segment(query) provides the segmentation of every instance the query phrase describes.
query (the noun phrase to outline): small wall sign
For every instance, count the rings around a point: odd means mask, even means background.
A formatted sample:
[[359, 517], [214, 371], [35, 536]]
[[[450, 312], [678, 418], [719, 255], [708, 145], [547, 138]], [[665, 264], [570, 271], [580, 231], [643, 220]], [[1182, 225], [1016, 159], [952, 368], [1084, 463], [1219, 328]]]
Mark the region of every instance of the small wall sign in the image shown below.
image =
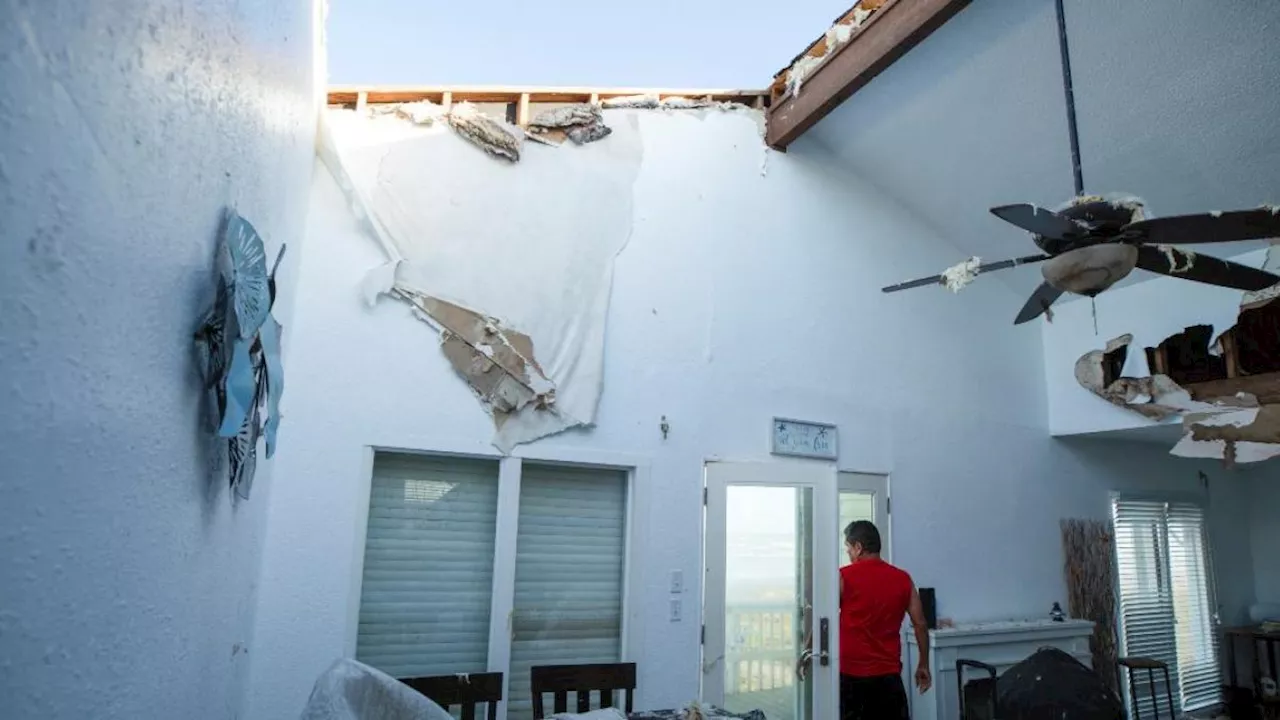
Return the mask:
[[772, 422], [771, 441], [771, 453], [778, 455], [799, 456], [834, 460], [838, 459], [838, 436], [836, 426], [829, 424], [800, 421], [783, 418], [774, 418]]

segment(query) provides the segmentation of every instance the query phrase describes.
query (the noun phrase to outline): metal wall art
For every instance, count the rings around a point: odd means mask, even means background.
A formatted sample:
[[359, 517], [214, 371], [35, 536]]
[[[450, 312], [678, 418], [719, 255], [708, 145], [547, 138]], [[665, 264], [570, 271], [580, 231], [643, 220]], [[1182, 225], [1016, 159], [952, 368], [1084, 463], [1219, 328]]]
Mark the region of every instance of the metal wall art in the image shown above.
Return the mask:
[[217, 253], [218, 278], [215, 298], [194, 335], [213, 428], [220, 444], [225, 443], [230, 487], [239, 498], [248, 499], [256, 468], [258, 439], [264, 436], [266, 457], [273, 457], [280, 417], [279, 402], [284, 386], [280, 353], [281, 326], [270, 313], [276, 298], [275, 275], [285, 250], [283, 245], [269, 273], [263, 240], [250, 223], [231, 210], [224, 224]]

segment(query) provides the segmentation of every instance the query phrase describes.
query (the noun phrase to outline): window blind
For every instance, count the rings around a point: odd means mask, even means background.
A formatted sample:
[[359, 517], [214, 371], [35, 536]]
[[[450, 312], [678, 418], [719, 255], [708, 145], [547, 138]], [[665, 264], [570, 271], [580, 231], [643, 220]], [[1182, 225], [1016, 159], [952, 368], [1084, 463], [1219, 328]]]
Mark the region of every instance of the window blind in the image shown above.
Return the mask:
[[[1152, 658], [1169, 664], [1173, 701], [1184, 711], [1196, 710], [1221, 701], [1218, 676], [1216, 632], [1203, 510], [1194, 504], [1119, 498], [1112, 502], [1120, 605], [1119, 612], [1124, 656]], [[1133, 703], [1143, 716], [1156, 716], [1151, 694], [1143, 688], [1136, 698], [1128, 697], [1131, 716], [1138, 716]], [[1156, 693], [1164, 704], [1165, 689], [1162, 677], [1157, 677]], [[1145, 673], [1140, 673], [1137, 680], [1145, 682]]]
[[1219, 663], [1216, 601], [1210, 568], [1206, 524], [1203, 510], [1194, 504], [1172, 503], [1167, 508], [1167, 529], [1171, 588], [1173, 600], [1182, 706], [1185, 711], [1193, 711], [1219, 703], [1222, 699]]
[[621, 659], [622, 599], [626, 525], [626, 473], [622, 471], [523, 464], [521, 479], [512, 624], [511, 656], [507, 719], [524, 720], [531, 717], [530, 667], [537, 665], [612, 663]]
[[378, 453], [374, 463], [363, 573], [356, 658], [397, 678], [487, 671], [487, 667], [498, 488], [498, 463], [491, 461]]

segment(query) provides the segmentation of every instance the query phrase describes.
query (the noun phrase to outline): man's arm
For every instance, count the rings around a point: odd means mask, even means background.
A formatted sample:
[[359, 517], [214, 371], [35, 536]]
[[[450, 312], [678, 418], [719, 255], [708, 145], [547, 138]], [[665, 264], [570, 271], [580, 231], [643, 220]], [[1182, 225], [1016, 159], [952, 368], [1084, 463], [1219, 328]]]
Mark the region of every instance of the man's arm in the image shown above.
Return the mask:
[[917, 590], [913, 584], [908, 610], [908, 614], [912, 624], [918, 650], [918, 662], [915, 677], [919, 692], [923, 693], [927, 691], [931, 684], [931, 677], [929, 671], [929, 638], [927, 622], [922, 603]]

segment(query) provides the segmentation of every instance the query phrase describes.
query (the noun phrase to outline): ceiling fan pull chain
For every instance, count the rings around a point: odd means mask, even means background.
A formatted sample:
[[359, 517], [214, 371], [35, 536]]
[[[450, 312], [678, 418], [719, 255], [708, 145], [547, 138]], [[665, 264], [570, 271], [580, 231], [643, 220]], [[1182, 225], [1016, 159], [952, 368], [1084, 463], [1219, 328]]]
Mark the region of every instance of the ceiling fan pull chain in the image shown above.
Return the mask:
[[1097, 313], [1096, 302], [1096, 296], [1090, 297], [1091, 303], [1092, 313], [1095, 336], [1099, 335], [1098, 334]]

